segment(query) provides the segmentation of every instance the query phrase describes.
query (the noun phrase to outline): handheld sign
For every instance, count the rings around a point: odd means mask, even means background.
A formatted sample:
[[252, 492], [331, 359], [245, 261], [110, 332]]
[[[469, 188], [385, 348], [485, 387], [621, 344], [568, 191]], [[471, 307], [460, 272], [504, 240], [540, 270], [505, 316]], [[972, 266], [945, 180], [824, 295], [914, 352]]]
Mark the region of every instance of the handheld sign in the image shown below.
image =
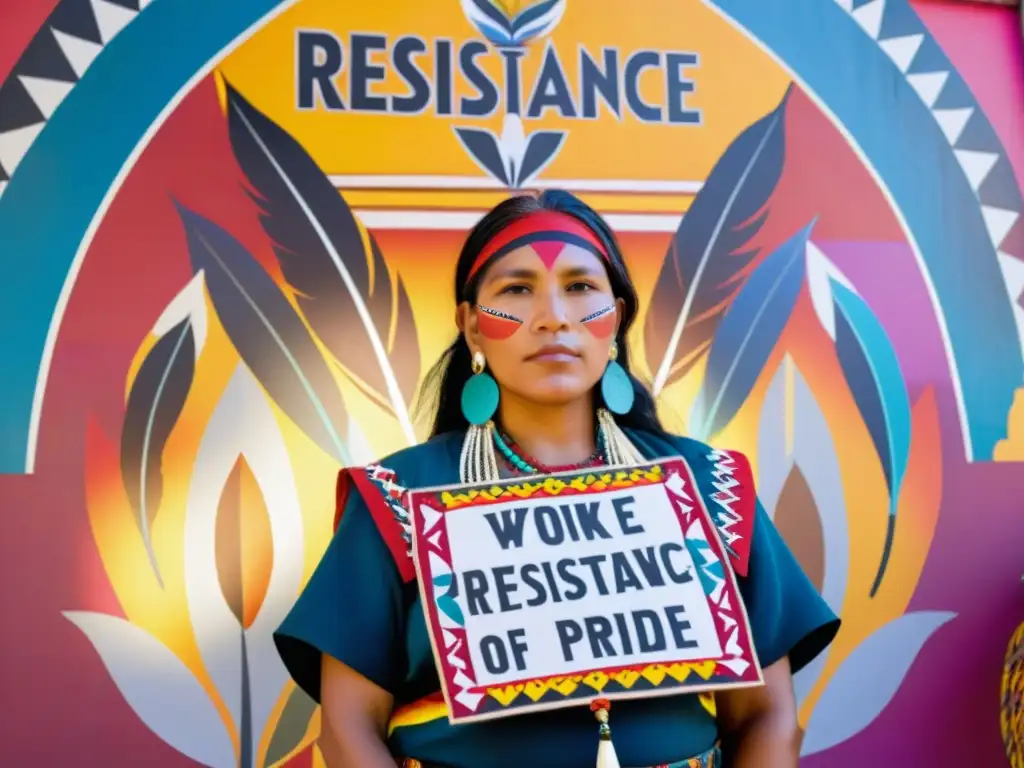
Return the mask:
[[546, 476], [512, 478], [492, 484], [423, 489], [411, 492], [413, 552], [429, 633], [451, 723], [455, 724], [582, 703], [599, 696], [610, 699], [664, 695], [758, 685], [763, 679], [751, 638], [747, 615], [725, 552], [687, 463], [678, 457], [625, 468], [575, 471]]

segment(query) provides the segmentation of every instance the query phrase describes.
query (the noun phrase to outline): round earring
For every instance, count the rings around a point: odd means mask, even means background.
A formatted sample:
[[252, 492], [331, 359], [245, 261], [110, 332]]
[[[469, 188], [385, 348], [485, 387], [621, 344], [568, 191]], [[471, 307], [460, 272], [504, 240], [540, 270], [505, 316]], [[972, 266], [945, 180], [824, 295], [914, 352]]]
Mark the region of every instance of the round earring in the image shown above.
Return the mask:
[[632, 381], [623, 367], [617, 362], [618, 352], [617, 343], [613, 341], [609, 353], [609, 360], [601, 380], [601, 391], [605, 404], [610, 411], [619, 415], [623, 415], [629, 412], [633, 406], [635, 397]]
[[478, 351], [473, 353], [471, 366], [473, 374], [464, 384], [461, 395], [461, 409], [464, 416], [470, 424], [479, 426], [489, 422], [497, 410], [499, 399], [499, 390], [496, 382], [493, 377], [486, 372], [486, 360], [482, 352]]

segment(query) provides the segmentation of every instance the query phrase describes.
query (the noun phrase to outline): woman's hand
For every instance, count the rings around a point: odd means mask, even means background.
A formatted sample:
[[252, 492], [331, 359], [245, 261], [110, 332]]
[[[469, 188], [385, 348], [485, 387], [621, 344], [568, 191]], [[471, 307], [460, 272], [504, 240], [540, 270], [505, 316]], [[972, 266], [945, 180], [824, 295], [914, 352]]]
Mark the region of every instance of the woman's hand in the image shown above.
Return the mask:
[[716, 693], [717, 717], [722, 740], [724, 763], [732, 768], [797, 768], [801, 738], [797, 716], [797, 709], [788, 657], [783, 658], [764, 670], [765, 685]]
[[328, 768], [393, 768], [397, 764], [385, 745], [387, 724], [392, 710], [393, 698], [389, 693], [341, 662], [324, 654], [321, 669], [321, 733], [318, 743]]

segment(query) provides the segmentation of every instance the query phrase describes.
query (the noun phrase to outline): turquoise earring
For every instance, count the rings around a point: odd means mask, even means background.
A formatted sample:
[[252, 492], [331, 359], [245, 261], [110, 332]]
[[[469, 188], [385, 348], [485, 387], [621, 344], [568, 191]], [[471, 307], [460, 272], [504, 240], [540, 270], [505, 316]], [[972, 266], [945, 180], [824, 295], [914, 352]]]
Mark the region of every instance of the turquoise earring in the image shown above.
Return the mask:
[[486, 362], [482, 352], [478, 351], [473, 354], [472, 363], [473, 376], [465, 383], [461, 395], [461, 409], [464, 416], [471, 425], [479, 426], [487, 424], [492, 418], [497, 410], [499, 399], [499, 391], [497, 383], [492, 376], [485, 372]]
[[605, 404], [610, 411], [619, 415], [624, 415], [630, 411], [634, 403], [635, 395], [631, 379], [625, 370], [617, 361], [617, 344], [613, 341], [609, 354], [609, 361], [601, 380], [601, 391]]

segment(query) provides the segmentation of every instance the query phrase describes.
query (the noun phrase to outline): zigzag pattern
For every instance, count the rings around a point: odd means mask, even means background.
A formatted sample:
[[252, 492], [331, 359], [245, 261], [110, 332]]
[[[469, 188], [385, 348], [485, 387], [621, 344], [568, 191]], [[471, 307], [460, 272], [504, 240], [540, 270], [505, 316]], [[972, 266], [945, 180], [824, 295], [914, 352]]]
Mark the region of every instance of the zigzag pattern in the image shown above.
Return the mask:
[[741, 517], [731, 506], [741, 500], [736, 490], [742, 483], [735, 477], [736, 461], [728, 452], [713, 450], [707, 455], [713, 465], [712, 474], [712, 484], [717, 491], [709, 497], [715, 503], [715, 507], [710, 510], [717, 528], [730, 555], [736, 556], [733, 544], [743, 537], [732, 528], [741, 522]]
[[1024, 351], [1024, 225], [1019, 221], [1024, 202], [1011, 164], [996, 133], [965, 82], [906, 0], [835, 0], [888, 57], [928, 108], [950, 145], [978, 202], [990, 239], [996, 252], [1013, 308], [1021, 344]]
[[381, 493], [384, 499], [401, 529], [402, 537], [406, 544], [408, 557], [412, 559], [412, 539], [411, 516], [403, 502], [407, 489], [396, 482], [396, 474], [391, 470], [380, 465], [369, 465], [364, 468], [368, 478]]
[[7, 78], [0, 87], [0, 196], [19, 164], [50, 118], [107, 44], [149, 4], [152, 0], [61, 0], [43, 26], [35, 35]]

